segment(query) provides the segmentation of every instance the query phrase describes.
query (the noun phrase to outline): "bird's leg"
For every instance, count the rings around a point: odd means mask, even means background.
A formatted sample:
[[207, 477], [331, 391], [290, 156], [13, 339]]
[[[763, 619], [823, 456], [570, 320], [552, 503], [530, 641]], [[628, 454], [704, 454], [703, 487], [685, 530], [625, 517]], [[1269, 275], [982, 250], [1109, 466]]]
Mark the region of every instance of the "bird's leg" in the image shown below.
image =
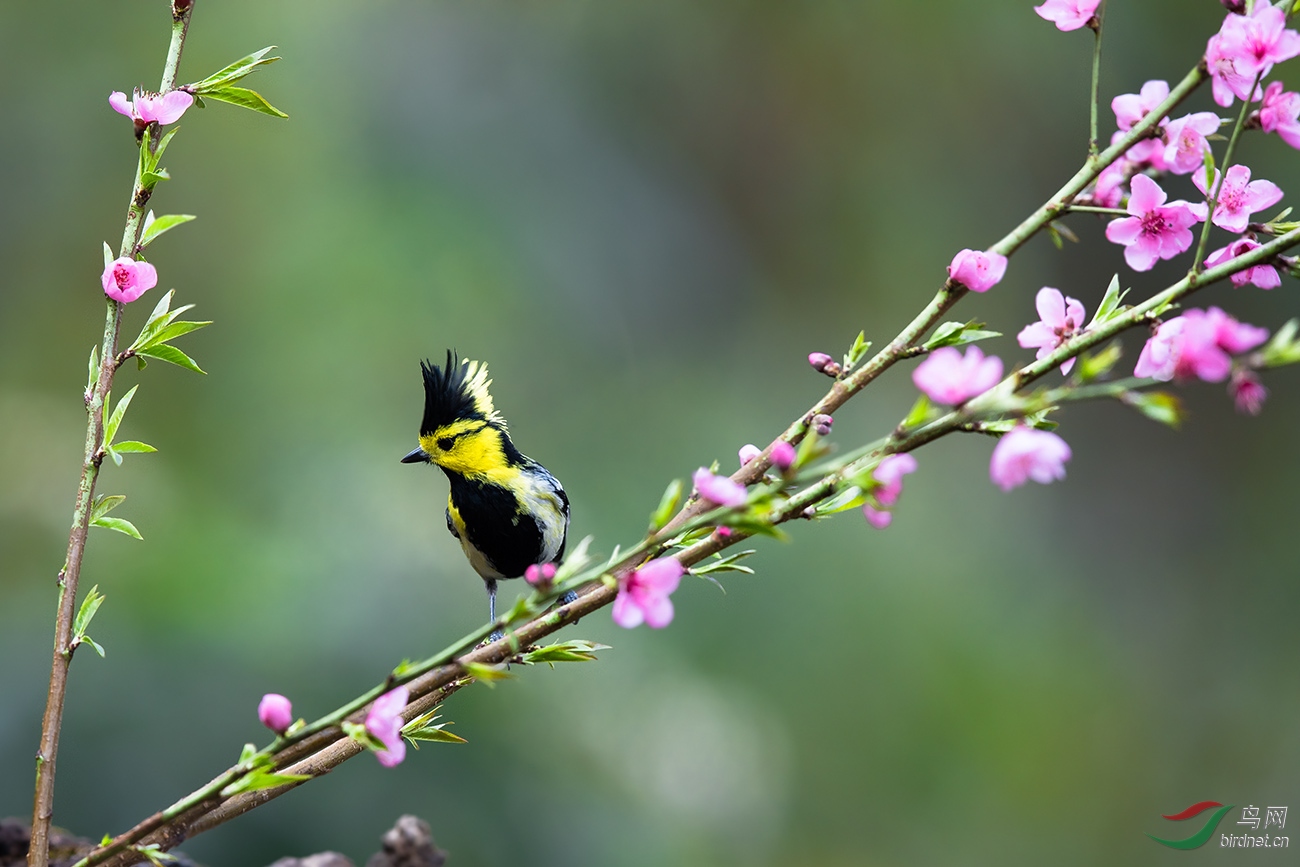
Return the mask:
[[[495, 600], [497, 589], [497, 581], [494, 579], [485, 579], [485, 583], [489, 598], [489, 616], [491, 621], [495, 622]], [[504, 637], [502, 631], [498, 629], [489, 634], [488, 642], [494, 642]]]

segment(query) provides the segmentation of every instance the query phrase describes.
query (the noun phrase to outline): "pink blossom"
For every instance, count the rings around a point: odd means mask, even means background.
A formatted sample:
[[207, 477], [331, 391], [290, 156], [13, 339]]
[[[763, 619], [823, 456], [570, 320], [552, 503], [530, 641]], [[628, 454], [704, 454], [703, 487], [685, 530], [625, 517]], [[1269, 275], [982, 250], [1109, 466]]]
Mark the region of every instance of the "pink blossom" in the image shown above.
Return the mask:
[[136, 90], [134, 94], [134, 102], [128, 100], [123, 92], [114, 92], [110, 94], [109, 101], [111, 107], [119, 113], [132, 118], [138, 126], [142, 127], [152, 122], [156, 122], [162, 125], [173, 123], [181, 117], [194, 101], [193, 96], [185, 91], [174, 90], [164, 95], [146, 93]]
[[1116, 118], [1117, 125], [1120, 131], [1127, 131], [1139, 122], [1164, 101], [1169, 96], [1169, 86], [1165, 80], [1152, 80], [1145, 83], [1138, 94], [1121, 94], [1112, 100], [1111, 106]]
[[892, 521], [892, 513], [887, 509], [897, 503], [902, 491], [902, 477], [917, 470], [917, 462], [911, 454], [904, 453], [886, 456], [875, 469], [872, 476], [880, 485], [874, 492], [875, 501], [881, 508], [877, 509], [869, 503], [863, 507], [864, 514], [869, 523], [878, 529], [883, 529], [889, 526]]
[[987, 252], [963, 249], [953, 259], [948, 268], [948, 273], [951, 280], [964, 286], [972, 291], [981, 293], [986, 291], [1001, 281], [1005, 273], [1008, 262], [1007, 257], [995, 252]]
[[[1239, 92], [1246, 93], [1255, 79], [1253, 64], [1244, 56], [1236, 43], [1226, 39], [1222, 30], [1208, 40], [1205, 61], [1211, 76], [1212, 93], [1215, 101], [1219, 106], [1228, 107], [1233, 103], [1235, 94]], [[1227, 21], [1241, 16], [1229, 15]]]
[[129, 303], [139, 298], [143, 293], [157, 284], [157, 271], [150, 263], [126, 257], [121, 257], [108, 264], [102, 274], [102, 284], [104, 292], [112, 299], [124, 303]]
[[1101, 0], [1046, 0], [1042, 5], [1034, 7], [1034, 11], [1041, 17], [1054, 23], [1060, 31], [1072, 31], [1086, 26], [1093, 17]]
[[1071, 459], [1071, 451], [1067, 443], [1055, 433], [1018, 425], [1002, 436], [995, 447], [990, 461], [990, 479], [1006, 492], [1031, 480], [1044, 485], [1065, 477], [1064, 465]]
[[1144, 347], [1134, 371], [1135, 376], [1167, 381], [1175, 378], [1183, 380], [1197, 378], [1209, 382], [1220, 382], [1228, 377], [1232, 366], [1231, 355], [1243, 353], [1260, 345], [1268, 338], [1268, 330], [1240, 322], [1216, 307], [1207, 310], [1191, 309], [1180, 316], [1162, 323]]
[[[1217, 202], [1212, 219], [1213, 224], [1228, 231], [1237, 233], [1244, 232], [1249, 222], [1251, 214], [1274, 205], [1283, 198], [1283, 191], [1275, 184], [1264, 179], [1251, 181], [1251, 169], [1241, 163], [1228, 167], [1226, 175], [1218, 191]], [[1200, 191], [1208, 197], [1213, 187], [1207, 183], [1206, 172], [1202, 170], [1193, 174], [1193, 182]], [[1218, 183], [1220, 174], [1216, 168], [1213, 182]]]
[[670, 557], [664, 557], [645, 564], [621, 580], [618, 594], [613, 605], [612, 618], [617, 625], [629, 629], [634, 628], [644, 622], [652, 628], [663, 628], [673, 621], [674, 609], [669, 597], [677, 588], [684, 570], [680, 562]]
[[[1272, 264], [1262, 263], [1232, 274], [1230, 278], [1234, 286], [1241, 287], [1249, 283], [1266, 290], [1276, 288], [1281, 285], [1280, 275]], [[1260, 244], [1248, 238], [1243, 237], [1212, 253], [1205, 260], [1206, 267], [1211, 268], [1227, 262], [1261, 246]]]
[[1150, 270], [1158, 259], [1170, 259], [1190, 248], [1194, 236], [1189, 228], [1197, 222], [1196, 214], [1187, 202], [1180, 200], [1166, 204], [1167, 194], [1156, 182], [1140, 173], [1132, 178], [1132, 192], [1127, 203], [1127, 211], [1132, 216], [1113, 220], [1107, 225], [1106, 234], [1108, 239], [1125, 247], [1125, 258], [1130, 267], [1139, 271]]
[[729, 527], [723, 526], [715, 527], [714, 533], [720, 538], [725, 539], [730, 538], [733, 534], [733, 530]]
[[964, 356], [954, 347], [942, 347], [933, 351], [928, 358], [915, 369], [912, 377], [915, 385], [932, 400], [941, 404], [958, 405], [992, 387], [1000, 380], [1003, 369], [1002, 361], [995, 356], [985, 357], [979, 347], [971, 345]]
[[1300, 35], [1286, 28], [1287, 13], [1270, 2], [1256, 2], [1250, 15], [1229, 14], [1215, 38], [1221, 41], [1218, 50], [1220, 55], [1233, 58], [1235, 75], [1224, 77], [1224, 84], [1237, 98], [1246, 99], [1256, 76], [1267, 77], [1274, 64], [1300, 55]]
[[[1018, 335], [1018, 344], [1024, 348], [1038, 347], [1036, 358], [1041, 360], [1049, 355], [1059, 346], [1083, 328], [1086, 312], [1082, 304], [1076, 299], [1063, 296], [1059, 290], [1051, 287], [1042, 287], [1036, 295], [1036, 305], [1041, 321], [1028, 324]], [[1060, 367], [1062, 374], [1068, 374], [1076, 359], [1069, 358]]]
[[790, 443], [783, 441], [779, 441], [772, 445], [770, 456], [772, 464], [777, 467], [780, 471], [784, 472], [790, 469], [794, 464], [796, 457], [796, 452], [794, 447]]
[[526, 568], [524, 576], [527, 583], [534, 586], [549, 584], [555, 576], [557, 569], [554, 563], [546, 563], [544, 564], [536, 564], [530, 565]]
[[1294, 148], [1300, 149], [1300, 93], [1284, 91], [1284, 84], [1278, 80], [1269, 84], [1265, 91], [1262, 105], [1258, 113], [1259, 122], [1264, 132], [1276, 132], [1286, 143]]
[[1120, 159], [1103, 169], [1096, 180], [1092, 198], [1096, 204], [1103, 207], [1116, 208], [1122, 203], [1124, 195], [1124, 185], [1136, 169], [1128, 159]]
[[1229, 392], [1232, 396], [1236, 407], [1239, 412], [1255, 416], [1259, 415], [1269, 391], [1264, 387], [1255, 373], [1251, 370], [1243, 369], [1234, 372], [1229, 387]]
[[401, 731], [404, 721], [401, 715], [407, 704], [409, 696], [409, 690], [405, 685], [401, 685], [375, 699], [365, 719], [365, 729], [384, 745], [385, 749], [376, 751], [375, 755], [380, 764], [386, 767], [393, 767], [403, 762], [406, 752], [406, 745], [401, 736]]
[[1211, 150], [1206, 136], [1215, 133], [1220, 125], [1220, 118], [1214, 112], [1198, 112], [1170, 121], [1165, 130], [1165, 139], [1168, 143], [1163, 153], [1163, 160], [1168, 170], [1176, 174], [1189, 174], [1204, 165], [1204, 155]]
[[752, 444], [747, 444], [742, 446], [738, 453], [740, 465], [743, 466], [761, 455], [762, 450]]
[[288, 698], [279, 694], [264, 694], [258, 706], [258, 716], [261, 723], [265, 726], [278, 734], [283, 734], [293, 722], [292, 705]]
[[744, 505], [747, 497], [745, 487], [724, 476], [716, 476], [706, 468], [701, 467], [693, 474], [693, 481], [696, 489], [702, 498], [720, 506], [737, 507]]

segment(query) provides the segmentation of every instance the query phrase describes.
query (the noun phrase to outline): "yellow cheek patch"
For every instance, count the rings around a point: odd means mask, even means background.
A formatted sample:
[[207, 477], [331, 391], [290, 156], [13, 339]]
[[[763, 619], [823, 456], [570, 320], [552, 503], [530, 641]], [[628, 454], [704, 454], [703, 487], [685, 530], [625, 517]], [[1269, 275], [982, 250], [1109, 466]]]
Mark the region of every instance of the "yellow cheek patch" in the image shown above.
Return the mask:
[[[420, 438], [421, 446], [431, 457], [433, 462], [446, 469], [467, 476], [486, 477], [495, 481], [503, 481], [514, 476], [518, 471], [507, 463], [502, 443], [502, 433], [478, 420], [464, 420], [442, 427], [430, 435]], [[438, 445], [439, 439], [454, 439], [451, 449], [443, 450]]]

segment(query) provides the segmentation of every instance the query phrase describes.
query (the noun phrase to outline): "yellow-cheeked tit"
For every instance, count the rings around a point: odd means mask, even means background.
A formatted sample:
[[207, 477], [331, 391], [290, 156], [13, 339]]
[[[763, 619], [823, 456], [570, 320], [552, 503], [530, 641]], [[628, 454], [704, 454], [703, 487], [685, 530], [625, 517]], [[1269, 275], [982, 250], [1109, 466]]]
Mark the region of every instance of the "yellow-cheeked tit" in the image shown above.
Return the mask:
[[558, 562], [563, 557], [569, 521], [569, 501], [560, 482], [540, 464], [519, 452], [508, 435], [505, 419], [494, 409], [485, 363], [459, 359], [449, 350], [444, 368], [422, 361], [425, 404], [417, 447], [401, 459], [403, 463], [429, 462], [438, 466], [448, 478], [450, 488], [446, 514], [446, 527], [459, 541], [472, 567], [483, 578], [488, 592], [490, 617], [495, 620], [495, 597], [498, 580], [521, 577], [529, 566]]

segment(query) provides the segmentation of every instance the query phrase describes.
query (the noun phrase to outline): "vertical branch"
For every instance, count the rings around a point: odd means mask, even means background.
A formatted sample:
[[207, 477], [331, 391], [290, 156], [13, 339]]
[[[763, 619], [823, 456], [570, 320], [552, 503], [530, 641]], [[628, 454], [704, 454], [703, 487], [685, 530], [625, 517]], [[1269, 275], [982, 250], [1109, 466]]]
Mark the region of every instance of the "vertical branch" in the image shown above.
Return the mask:
[[1089, 143], [1088, 150], [1090, 161], [1098, 155], [1098, 119], [1099, 109], [1098, 102], [1099, 80], [1099, 73], [1105, 6], [1104, 0], [1094, 17], [1095, 23], [1094, 30], [1095, 36], [1091, 75]]
[[[36, 765], [35, 789], [28, 867], [48, 867], [49, 837], [52, 819], [56, 760], [70, 666], [73, 654], [72, 637], [80, 573], [87, 537], [98, 472], [103, 459], [103, 409], [112, 388], [123, 304], [108, 298], [98, 377], [85, 396], [88, 419], [83, 464], [65, 563], [58, 576], [58, 597], [50, 680]], [[175, 0], [173, 7], [173, 28], [162, 81], [162, 92], [172, 89], [192, 11], [192, 0]], [[143, 188], [138, 165], [130, 196], [120, 255], [133, 258], [148, 192]]]

